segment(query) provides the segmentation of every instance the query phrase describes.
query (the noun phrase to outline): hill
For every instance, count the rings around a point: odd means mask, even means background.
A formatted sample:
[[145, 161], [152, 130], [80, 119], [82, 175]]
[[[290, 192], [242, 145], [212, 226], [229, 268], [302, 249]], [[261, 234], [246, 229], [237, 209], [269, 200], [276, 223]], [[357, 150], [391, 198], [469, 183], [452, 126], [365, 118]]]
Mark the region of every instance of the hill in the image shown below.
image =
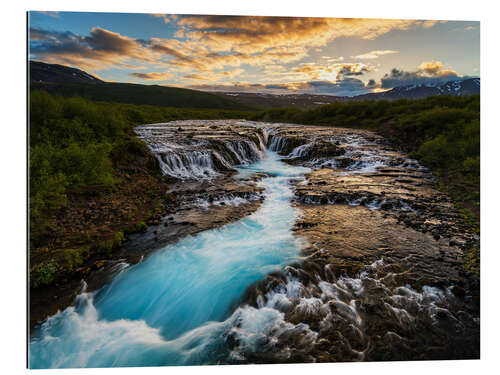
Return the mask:
[[35, 82], [69, 83], [101, 83], [103, 81], [79, 69], [78, 69], [56, 64], [48, 64], [37, 61], [30, 61], [29, 63], [30, 81]]
[[77, 96], [97, 101], [142, 105], [148, 105], [168, 107], [244, 110], [254, 109], [250, 105], [242, 103], [210, 93], [188, 89], [154, 85], [148, 85], [125, 83], [115, 83], [102, 81], [81, 70], [59, 65], [30, 61], [30, 90], [42, 90], [65, 97]]

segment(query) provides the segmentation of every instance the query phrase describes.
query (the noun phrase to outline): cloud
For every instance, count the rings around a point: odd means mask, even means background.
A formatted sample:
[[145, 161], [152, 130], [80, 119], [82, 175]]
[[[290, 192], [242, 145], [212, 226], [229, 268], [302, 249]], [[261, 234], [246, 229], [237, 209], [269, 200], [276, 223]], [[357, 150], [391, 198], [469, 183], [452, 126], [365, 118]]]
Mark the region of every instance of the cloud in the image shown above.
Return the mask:
[[389, 50], [376, 50], [369, 52], [355, 56], [352, 56], [352, 58], [359, 59], [376, 59], [383, 55], [394, 54], [399, 53], [399, 51]]
[[417, 22], [412, 20], [355, 19], [276, 17], [232, 16], [184, 16], [177, 22], [192, 32], [191, 37], [202, 39], [216, 47], [225, 47], [229, 44], [235, 51], [244, 52], [256, 52], [274, 46], [299, 45], [314, 47], [324, 46], [328, 42], [340, 37], [358, 37], [364, 39], [372, 39], [396, 29], [405, 30]]
[[60, 18], [60, 15], [58, 11], [34, 11], [34, 13], [44, 14], [45, 15], [49, 16], [53, 18]]
[[337, 72], [337, 78], [342, 77], [355, 76], [359, 76], [374, 70], [375, 68], [371, 66], [360, 63], [346, 63], [340, 64], [333, 65]]
[[305, 83], [299, 86], [299, 88], [302, 92], [314, 94], [320, 94], [342, 96], [352, 96], [367, 93], [368, 91], [365, 86], [363, 82], [359, 79], [350, 77], [346, 77], [341, 79], [334, 82], [328, 81], [313, 81]]
[[[332, 82], [336, 85], [353, 85], [346, 79], [357, 77], [376, 69], [372, 66], [360, 63], [344, 63], [344, 57], [324, 56], [324, 63], [304, 63], [287, 69], [285, 65], [304, 61], [312, 51], [319, 51], [334, 40], [344, 37], [371, 40], [395, 30], [406, 30], [412, 27], [430, 27], [425, 21], [405, 20], [275, 17], [225, 16], [181, 16], [158, 14], [150, 15], [176, 27], [174, 37], [136, 39], [99, 27], [93, 27], [88, 35], [80, 35], [70, 32], [60, 32], [30, 28], [30, 57], [51, 63], [65, 64], [92, 71], [115, 67], [137, 70], [137, 66], [148, 62], [148, 69], [159, 71], [163, 69], [176, 76], [179, 84], [200, 81], [216, 83], [226, 82], [247, 72], [246, 79], [257, 70], [263, 73], [268, 83], [295, 82]], [[397, 51], [377, 50], [356, 57], [370, 59]], [[154, 75], [167, 73], [130, 73], [134, 77], [146, 80], [154, 80]], [[448, 74], [442, 69], [440, 74]], [[317, 87], [313, 84], [307, 87]]]
[[30, 28], [30, 54], [35, 57], [43, 59], [48, 62], [66, 64], [79, 67], [83, 69], [103, 68], [103, 66], [122, 65], [127, 61], [133, 59], [146, 62], [152, 62], [152, 55], [143, 49], [141, 42], [111, 31], [101, 28], [95, 27], [92, 28], [89, 36], [82, 36], [69, 32], [58, 32], [50, 31], [34, 28]]
[[435, 20], [425, 20], [427, 21], [422, 21], [422, 27], [426, 28], [430, 28], [436, 25], [439, 21]]
[[427, 73], [427, 74], [431, 75], [435, 75], [442, 69], [443, 65], [441, 61], [432, 61], [430, 62], [422, 62], [418, 67], [418, 71]]
[[30, 41], [41, 42], [53, 42], [62, 43], [72, 41], [78, 38], [78, 36], [70, 31], [62, 32], [51, 31], [33, 27], [29, 28], [29, 37]]
[[245, 71], [242, 69], [235, 69], [230, 71], [209, 72], [199, 73], [193, 73], [185, 75], [182, 78], [190, 80], [201, 81], [210, 81], [214, 82], [219, 81], [225, 79], [232, 79], [237, 76], [243, 73]]
[[164, 23], [170, 23], [171, 21], [175, 21], [178, 19], [178, 15], [172, 14], [149, 14], [153, 17], [162, 19]]
[[445, 20], [424, 20], [416, 22], [418, 25], [424, 28], [431, 28], [440, 23], [446, 23], [449, 21]]
[[[240, 66], [246, 64], [254, 66], [262, 66], [279, 63], [284, 64], [301, 60], [308, 55], [309, 51], [325, 46], [330, 42], [341, 37], [357, 37], [363, 39], [374, 39], [393, 30], [405, 30], [418, 22], [411, 20], [349, 19], [318, 18], [276, 17], [220, 16], [183, 16], [176, 22], [182, 29], [182, 34], [190, 43], [191, 52], [188, 56], [196, 56], [196, 62], [180, 58], [170, 62], [185, 69], [192, 67], [199, 70], [215, 68], [219, 69], [228, 66]], [[332, 58], [329, 62], [343, 61], [344, 57]], [[164, 40], [166, 44], [172, 40]]]
[[198, 84], [187, 86], [191, 88], [204, 91], [233, 92], [242, 92], [263, 93], [263, 92], [275, 94], [317, 94], [339, 96], [353, 96], [367, 93], [371, 90], [364, 85], [362, 81], [356, 78], [348, 77], [336, 81], [320, 80], [280, 83], [268, 84], [237, 82], [230, 82], [223, 84]]
[[461, 78], [459, 74], [455, 71], [450, 69], [443, 69], [443, 63], [440, 61], [432, 61], [428, 62], [423, 62], [418, 66], [416, 71], [412, 72], [405, 71], [394, 68], [388, 73], [383, 76], [381, 80], [380, 87], [385, 89], [400, 86], [419, 84], [433, 85], [443, 83], [455, 79]]
[[326, 59], [327, 62], [332, 63], [336, 62], [340, 62], [344, 61], [344, 57], [343, 56], [335, 57], [326, 56], [322, 56], [323, 59]]
[[150, 72], [146, 73], [135, 72], [128, 74], [131, 76], [142, 79], [142, 80], [146, 80], [163, 81], [168, 79], [174, 77], [174, 75], [170, 73]]
[[315, 80], [324, 81], [334, 81], [351, 76], [360, 76], [376, 69], [372, 66], [361, 63], [346, 63], [328, 64], [311, 62], [309, 63], [302, 63], [291, 69], [273, 73], [282, 80], [286, 79], [298, 81], [311, 81]]

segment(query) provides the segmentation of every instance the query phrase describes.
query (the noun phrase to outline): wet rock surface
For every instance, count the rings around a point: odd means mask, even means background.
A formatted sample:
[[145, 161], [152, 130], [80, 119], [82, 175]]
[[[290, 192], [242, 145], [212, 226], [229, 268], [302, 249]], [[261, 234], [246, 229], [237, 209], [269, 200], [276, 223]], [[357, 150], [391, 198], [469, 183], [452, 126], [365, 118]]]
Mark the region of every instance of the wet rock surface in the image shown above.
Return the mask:
[[142, 125], [136, 128], [137, 135], [145, 141], [158, 160], [162, 171], [165, 175], [179, 179], [209, 179], [220, 176], [226, 172], [234, 171], [234, 166], [240, 164], [247, 164], [259, 160], [260, 154], [265, 147], [267, 140], [262, 129], [258, 127], [248, 126], [246, 122], [238, 121], [213, 121], [200, 120], [196, 121], [176, 121], [163, 124]]
[[[471, 291], [468, 279], [461, 275], [457, 249], [443, 242], [436, 241], [432, 236], [399, 224], [395, 218], [385, 217], [383, 212], [360, 206], [336, 205], [299, 205], [304, 217], [295, 225], [296, 232], [308, 239], [310, 244], [304, 251], [304, 260], [279, 274], [270, 276], [249, 295], [247, 301], [263, 306], [271, 305], [284, 313], [285, 319], [297, 328], [299, 324], [308, 324], [295, 338], [278, 335], [279, 345], [271, 348], [280, 361], [301, 362], [307, 357], [311, 361], [403, 360], [479, 358], [479, 315], [478, 296]], [[310, 337], [307, 345], [295, 345], [298, 337]], [[255, 361], [268, 361], [268, 351], [264, 357], [254, 356]]]
[[[303, 250], [304, 260], [279, 274], [272, 275], [247, 293], [245, 301], [257, 307], [271, 307], [283, 313], [284, 319], [293, 326], [275, 332], [276, 345], [268, 344], [264, 352], [248, 354], [253, 362], [275, 362], [452, 359], [479, 358], [479, 282], [461, 269], [463, 250], [477, 241], [477, 236], [460, 226], [451, 201], [436, 189], [432, 174], [416, 162], [393, 150], [378, 136], [362, 131], [317, 128], [291, 129], [283, 128], [274, 132], [270, 142], [279, 153], [288, 136], [299, 139], [302, 133], [307, 141], [290, 152], [285, 152], [288, 162], [313, 168], [306, 180], [295, 185], [296, 205], [303, 214], [294, 227], [295, 233], [307, 239], [310, 244]], [[325, 156], [311, 153], [317, 143], [323, 143], [325, 139], [343, 151]]]

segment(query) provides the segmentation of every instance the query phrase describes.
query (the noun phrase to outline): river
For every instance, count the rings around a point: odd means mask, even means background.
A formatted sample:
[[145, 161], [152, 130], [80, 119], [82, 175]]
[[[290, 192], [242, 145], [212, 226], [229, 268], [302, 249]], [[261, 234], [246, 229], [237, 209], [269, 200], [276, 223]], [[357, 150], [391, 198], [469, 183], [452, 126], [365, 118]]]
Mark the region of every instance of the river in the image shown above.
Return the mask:
[[[158, 160], [159, 169], [173, 180], [172, 189], [177, 192], [171, 215], [130, 241], [132, 249], [155, 251], [138, 264], [125, 268], [107, 284], [94, 292], [81, 291], [73, 305], [41, 322], [30, 337], [29, 364], [31, 368], [104, 367], [260, 363], [411, 360], [424, 359], [462, 359], [479, 357], [479, 290], [476, 279], [465, 273], [460, 263], [463, 252], [477, 240], [476, 235], [459, 229], [453, 202], [439, 190], [431, 172], [375, 134], [364, 130], [227, 120], [196, 120], [138, 126], [136, 130]], [[183, 228], [202, 228], [197, 235], [178, 235]], [[159, 243], [161, 239], [177, 241], [164, 246]], [[246, 215], [233, 216], [237, 210]]]
[[180, 365], [211, 364], [223, 361], [229, 356], [238, 357], [238, 351], [249, 348], [229, 348], [226, 344], [230, 334], [237, 335], [238, 343], [250, 347], [264, 338], [269, 331], [284, 323], [282, 313], [270, 308], [237, 307], [246, 288], [267, 275], [297, 261], [300, 255], [301, 241], [291, 230], [298, 213], [289, 203], [293, 193], [289, 184], [291, 179], [299, 179], [308, 169], [283, 163], [275, 152], [266, 151], [261, 161], [238, 169], [241, 178], [257, 172], [270, 174], [258, 183], [265, 189], [265, 200], [260, 209], [244, 219], [223, 227], [185, 238], [156, 252], [141, 263], [124, 270], [108, 285], [93, 293], [83, 293], [77, 297], [77, 303], [44, 322], [34, 333], [30, 343], [30, 368], [41, 368]]

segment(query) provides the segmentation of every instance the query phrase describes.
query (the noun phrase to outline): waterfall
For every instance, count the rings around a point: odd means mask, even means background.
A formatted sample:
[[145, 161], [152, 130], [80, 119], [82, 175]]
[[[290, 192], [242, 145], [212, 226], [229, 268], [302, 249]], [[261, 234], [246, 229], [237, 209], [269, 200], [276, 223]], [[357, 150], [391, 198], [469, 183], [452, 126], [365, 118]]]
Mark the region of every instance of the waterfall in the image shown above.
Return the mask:
[[267, 137], [264, 135], [260, 135], [262, 134], [258, 133], [257, 136], [259, 140], [259, 147], [261, 151], [264, 151], [266, 148], [267, 141]]
[[156, 154], [163, 174], [176, 178], [182, 179], [199, 178], [210, 178], [219, 174], [214, 167], [212, 156], [210, 151], [201, 151], [175, 152], [171, 151], [171, 152]]
[[286, 145], [287, 139], [286, 137], [276, 136], [272, 136], [269, 143], [269, 150], [272, 151], [278, 152], [282, 150], [285, 145]]
[[226, 149], [233, 155], [240, 165], [243, 164], [249, 164], [259, 160], [261, 156], [261, 152], [258, 150], [256, 145], [251, 141], [224, 141], [223, 143]]
[[307, 143], [297, 147], [293, 149], [293, 151], [287, 156], [290, 158], [304, 158], [308, 156], [310, 148], [314, 146], [314, 142], [310, 142], [312, 143]]
[[244, 165], [253, 163], [261, 159], [265, 148], [264, 142], [262, 138], [258, 136], [260, 147], [251, 140], [215, 140], [208, 142], [187, 145], [179, 144], [175, 144], [153, 137], [143, 138], [146, 142], [151, 152], [155, 155], [159, 162], [162, 173], [171, 177], [181, 179], [210, 179], [219, 176], [221, 172], [234, 171], [234, 166], [239, 165]]

